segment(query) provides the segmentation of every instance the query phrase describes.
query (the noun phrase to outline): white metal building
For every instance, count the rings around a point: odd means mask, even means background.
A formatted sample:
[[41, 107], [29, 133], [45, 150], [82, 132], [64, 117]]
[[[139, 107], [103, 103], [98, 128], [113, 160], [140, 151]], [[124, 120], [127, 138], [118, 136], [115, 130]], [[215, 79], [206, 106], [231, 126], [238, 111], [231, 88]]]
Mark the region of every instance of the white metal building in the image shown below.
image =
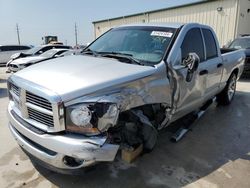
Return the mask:
[[179, 22], [183, 23], [192, 22], [196, 22], [206, 24], [211, 26], [215, 31], [219, 39], [221, 45], [225, 44], [236, 37], [241, 34], [250, 34], [250, 0], [209, 0], [168, 8], [162, 9], [120, 17], [102, 20], [97, 21], [93, 22], [94, 26], [95, 37], [97, 37], [111, 28], [120, 25], [136, 23], [157, 22]]

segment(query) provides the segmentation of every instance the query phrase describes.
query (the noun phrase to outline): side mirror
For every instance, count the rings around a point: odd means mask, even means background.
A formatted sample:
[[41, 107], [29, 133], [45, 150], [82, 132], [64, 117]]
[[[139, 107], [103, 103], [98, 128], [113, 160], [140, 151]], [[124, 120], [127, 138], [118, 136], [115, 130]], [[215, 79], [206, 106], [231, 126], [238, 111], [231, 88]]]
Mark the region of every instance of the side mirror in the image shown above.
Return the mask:
[[199, 56], [195, 53], [189, 53], [187, 56], [182, 62], [183, 65], [188, 68], [187, 76], [186, 77], [186, 81], [189, 82], [192, 80], [193, 74], [198, 68], [200, 61], [200, 60]]

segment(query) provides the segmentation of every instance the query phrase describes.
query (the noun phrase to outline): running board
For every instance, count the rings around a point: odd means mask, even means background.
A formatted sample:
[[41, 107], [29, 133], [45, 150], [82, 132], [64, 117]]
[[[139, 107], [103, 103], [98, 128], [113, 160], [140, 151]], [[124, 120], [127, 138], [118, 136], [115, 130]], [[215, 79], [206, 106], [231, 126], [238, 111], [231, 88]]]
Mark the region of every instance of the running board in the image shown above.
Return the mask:
[[200, 119], [209, 107], [209, 106], [215, 102], [216, 98], [214, 98], [212, 99], [207, 102], [201, 107], [199, 112], [195, 114], [193, 114], [193, 117], [190, 117], [194, 119], [191, 119], [191, 123], [183, 126], [178, 129], [173, 135], [170, 140], [173, 142], [177, 142], [183, 138], [186, 133], [190, 130], [191, 130], [192, 125], [194, 125], [194, 123]]

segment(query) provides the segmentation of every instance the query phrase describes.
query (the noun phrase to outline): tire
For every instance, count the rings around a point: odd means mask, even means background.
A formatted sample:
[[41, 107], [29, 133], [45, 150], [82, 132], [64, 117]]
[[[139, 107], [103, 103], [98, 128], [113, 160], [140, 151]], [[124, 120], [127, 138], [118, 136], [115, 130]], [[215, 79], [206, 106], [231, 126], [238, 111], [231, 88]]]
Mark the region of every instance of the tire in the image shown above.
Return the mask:
[[222, 92], [217, 95], [217, 100], [218, 104], [223, 105], [229, 105], [232, 101], [234, 97], [236, 89], [237, 77], [235, 73], [232, 73], [227, 82], [227, 84], [223, 90]]

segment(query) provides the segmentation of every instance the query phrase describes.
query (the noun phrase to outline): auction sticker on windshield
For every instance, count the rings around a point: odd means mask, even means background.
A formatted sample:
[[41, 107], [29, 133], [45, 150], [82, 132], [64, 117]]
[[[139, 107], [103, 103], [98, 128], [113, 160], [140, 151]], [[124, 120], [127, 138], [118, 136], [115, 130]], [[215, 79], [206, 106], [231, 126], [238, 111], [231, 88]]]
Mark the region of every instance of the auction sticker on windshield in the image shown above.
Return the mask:
[[156, 31], [152, 31], [151, 36], [158, 36], [171, 38], [173, 34], [174, 33], [168, 32]]

